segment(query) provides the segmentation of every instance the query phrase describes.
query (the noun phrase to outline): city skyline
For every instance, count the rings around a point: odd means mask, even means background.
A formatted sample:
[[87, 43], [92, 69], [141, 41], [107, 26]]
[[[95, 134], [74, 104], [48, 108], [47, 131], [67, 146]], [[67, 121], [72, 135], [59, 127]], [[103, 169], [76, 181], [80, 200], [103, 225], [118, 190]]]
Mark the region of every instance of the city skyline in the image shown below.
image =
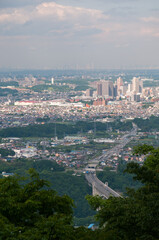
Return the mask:
[[134, 1], [130, 0], [113, 1], [93, 0], [80, 1], [72, 0], [59, 0], [55, 1], [45, 0], [29, 0], [25, 1], [15, 0], [14, 2], [10, 0], [2, 0], [0, 4], [0, 48], [1, 54], [0, 65], [0, 69], [141, 69], [159, 69], [159, 46], [158, 42], [159, 38], [159, 13], [159, 2], [156, 0], [149, 1], [138, 0]]

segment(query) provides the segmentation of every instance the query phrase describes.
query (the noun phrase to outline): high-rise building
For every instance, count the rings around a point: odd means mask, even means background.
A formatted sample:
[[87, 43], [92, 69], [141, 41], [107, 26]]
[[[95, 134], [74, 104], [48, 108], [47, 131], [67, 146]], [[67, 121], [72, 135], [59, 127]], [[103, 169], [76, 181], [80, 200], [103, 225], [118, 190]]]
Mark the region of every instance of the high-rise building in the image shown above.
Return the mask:
[[132, 80], [132, 91], [133, 91], [137, 93], [142, 93], [143, 87], [143, 81], [139, 79], [141, 78], [138, 78], [134, 77]]
[[114, 95], [114, 86], [112, 81], [106, 80], [100, 80], [97, 84], [97, 96], [102, 96], [106, 98], [112, 97], [113, 99]]
[[131, 97], [131, 101], [141, 102], [140, 101], [140, 94], [132, 94]]
[[120, 87], [121, 95], [125, 96], [126, 93], [128, 89], [128, 86], [126, 85], [124, 85]]
[[114, 90], [113, 95], [115, 97], [117, 97], [117, 84], [114, 84], [114, 87], [113, 92]]
[[99, 82], [97, 84], [97, 96], [102, 96], [102, 84], [103, 83]]
[[134, 77], [132, 80], [132, 91], [137, 92], [135, 93], [139, 93], [139, 78]]
[[109, 97], [109, 81], [103, 80], [101, 81], [102, 85], [102, 96], [107, 97]]
[[128, 90], [126, 91], [131, 92], [132, 90], [132, 84], [128, 84]]
[[93, 95], [93, 90], [91, 89], [87, 89], [86, 92], [86, 96], [88, 97], [92, 97]]
[[139, 82], [139, 93], [142, 93], [143, 89], [143, 81], [141, 79]]
[[52, 76], [51, 80], [51, 84], [54, 85], [54, 78]]
[[109, 97], [112, 97], [113, 99], [114, 95], [114, 86], [112, 81], [108, 81], [109, 93]]
[[123, 80], [120, 76], [118, 79], [117, 77], [117, 92], [119, 96], [121, 93], [121, 86], [125, 85], [123, 84]]

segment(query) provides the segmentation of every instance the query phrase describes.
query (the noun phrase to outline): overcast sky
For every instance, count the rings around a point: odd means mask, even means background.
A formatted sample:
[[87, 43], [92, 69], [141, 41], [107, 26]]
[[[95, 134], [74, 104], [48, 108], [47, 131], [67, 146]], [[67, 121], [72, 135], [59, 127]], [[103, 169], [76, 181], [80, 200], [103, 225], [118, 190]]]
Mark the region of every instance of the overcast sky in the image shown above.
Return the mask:
[[59, 68], [72, 69], [85, 68], [89, 69], [94, 68], [112, 69], [119, 68], [159, 68], [159, 0], [58, 0], [54, 1], [50, 0], [0, 0], [0, 68], [33, 69], [54, 69]]

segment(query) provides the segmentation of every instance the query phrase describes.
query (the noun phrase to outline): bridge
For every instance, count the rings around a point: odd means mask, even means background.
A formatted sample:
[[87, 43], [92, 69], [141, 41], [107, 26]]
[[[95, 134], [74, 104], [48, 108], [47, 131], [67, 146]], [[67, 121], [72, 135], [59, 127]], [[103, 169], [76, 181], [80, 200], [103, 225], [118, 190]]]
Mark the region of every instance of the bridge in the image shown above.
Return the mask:
[[98, 195], [107, 199], [111, 196], [117, 197], [121, 197], [120, 194], [119, 194], [109, 187], [107, 186], [109, 185], [105, 184], [98, 179], [95, 173], [92, 173], [90, 172], [85, 174], [85, 177], [89, 184], [90, 185], [92, 186], [92, 194], [93, 196]]
[[[98, 179], [95, 173], [96, 169], [96, 166], [102, 161], [106, 161], [107, 159], [111, 159], [114, 153], [115, 154], [119, 155], [121, 150], [125, 147], [125, 145], [129, 143], [131, 141], [131, 137], [135, 137], [138, 129], [137, 125], [133, 123], [133, 129], [128, 133], [123, 136], [122, 137], [119, 143], [120, 144], [118, 144], [109, 150], [105, 153], [100, 156], [89, 161], [89, 163], [85, 170], [86, 170], [86, 172], [85, 177], [88, 182], [91, 187], [92, 185], [92, 192], [93, 196], [96, 195], [103, 196], [104, 198], [108, 198], [111, 196], [117, 197], [121, 197], [119, 194]], [[93, 164], [93, 169], [92, 167]]]

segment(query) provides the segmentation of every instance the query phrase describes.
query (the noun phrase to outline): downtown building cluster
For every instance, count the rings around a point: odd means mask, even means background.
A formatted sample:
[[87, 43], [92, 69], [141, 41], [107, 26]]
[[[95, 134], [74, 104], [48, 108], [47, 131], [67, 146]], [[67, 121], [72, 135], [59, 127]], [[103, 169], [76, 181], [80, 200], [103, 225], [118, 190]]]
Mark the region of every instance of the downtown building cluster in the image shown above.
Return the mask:
[[97, 82], [96, 83], [96, 91], [94, 94], [93, 90], [89, 89], [86, 92], [86, 96], [93, 96], [93, 94], [101, 100], [99, 101], [105, 101], [101, 99], [117, 99], [125, 97], [131, 101], [140, 101], [140, 96], [142, 95], [143, 89], [143, 81], [139, 78], [135, 77], [133, 78], [131, 83], [124, 82], [122, 78], [120, 76], [115, 82], [108, 80], [101, 80]]

